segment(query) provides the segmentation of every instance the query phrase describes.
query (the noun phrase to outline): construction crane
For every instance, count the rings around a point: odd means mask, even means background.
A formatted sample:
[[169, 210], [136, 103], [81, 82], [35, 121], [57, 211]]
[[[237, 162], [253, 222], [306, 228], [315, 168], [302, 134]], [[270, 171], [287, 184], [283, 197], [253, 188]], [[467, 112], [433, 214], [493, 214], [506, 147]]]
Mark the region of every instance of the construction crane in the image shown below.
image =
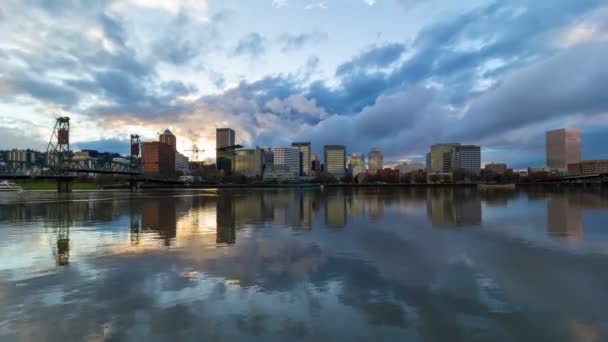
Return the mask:
[[191, 152], [193, 156], [194, 161], [199, 161], [199, 152], [202, 153], [206, 151], [203, 149], [199, 149], [197, 145], [195, 144], [193, 144], [191, 150], [185, 150], [185, 152]]

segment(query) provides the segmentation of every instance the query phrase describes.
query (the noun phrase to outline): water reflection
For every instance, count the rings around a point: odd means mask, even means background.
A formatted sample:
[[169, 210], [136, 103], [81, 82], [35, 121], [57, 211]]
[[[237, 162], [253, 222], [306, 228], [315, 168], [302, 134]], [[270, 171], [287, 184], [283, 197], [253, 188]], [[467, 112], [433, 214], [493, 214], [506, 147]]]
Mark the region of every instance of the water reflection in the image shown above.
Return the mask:
[[455, 226], [478, 225], [482, 224], [482, 212], [481, 199], [476, 191], [468, 188], [464, 189], [445, 188], [431, 189], [428, 190], [427, 203], [427, 213], [433, 225], [440, 226]]
[[[608, 262], [608, 232], [603, 231], [607, 217], [608, 194], [599, 189], [569, 190], [542, 189], [486, 191], [440, 187], [395, 189], [239, 190], [178, 192], [38, 194], [26, 193], [0, 199], [0, 308], [0, 340], [80, 340], [103, 339], [134, 340], [330, 340], [536, 340], [569, 341], [586, 336], [607, 339], [608, 276], [603, 270]], [[578, 238], [576, 245], [564, 240], [564, 236]]]

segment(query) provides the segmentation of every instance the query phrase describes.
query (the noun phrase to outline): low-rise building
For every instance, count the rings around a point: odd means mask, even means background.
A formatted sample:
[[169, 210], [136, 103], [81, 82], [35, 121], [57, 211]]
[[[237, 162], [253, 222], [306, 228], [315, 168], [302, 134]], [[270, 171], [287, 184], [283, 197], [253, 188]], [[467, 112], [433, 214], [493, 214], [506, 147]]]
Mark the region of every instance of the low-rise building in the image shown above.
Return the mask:
[[601, 174], [608, 173], [608, 160], [587, 160], [576, 163], [572, 163], [568, 164], [568, 173], [574, 176], [581, 176]]
[[488, 163], [490, 164], [486, 164], [484, 169], [495, 174], [502, 175], [506, 173], [507, 169], [507, 165], [504, 163]]
[[414, 172], [423, 171], [425, 171], [426, 167], [424, 164], [418, 163], [408, 163], [404, 162], [399, 164], [394, 168], [397, 169], [402, 174], [406, 174]]
[[176, 151], [175, 152], [175, 170], [184, 173], [188, 173], [190, 169], [189, 166], [189, 158], [186, 156]]

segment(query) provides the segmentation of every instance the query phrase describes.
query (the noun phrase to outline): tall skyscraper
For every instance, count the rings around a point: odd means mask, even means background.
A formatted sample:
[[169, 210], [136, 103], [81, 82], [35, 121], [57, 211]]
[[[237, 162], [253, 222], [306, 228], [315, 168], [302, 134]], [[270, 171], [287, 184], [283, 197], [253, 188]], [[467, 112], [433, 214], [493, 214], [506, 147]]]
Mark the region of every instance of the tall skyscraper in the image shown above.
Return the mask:
[[300, 153], [300, 166], [301, 164], [300, 176], [309, 176], [311, 173], [311, 142], [294, 142], [291, 147], [297, 148]]
[[455, 143], [442, 143], [440, 144], [435, 144], [431, 146], [430, 159], [430, 168], [429, 172], [450, 172], [452, 168], [451, 167], [451, 156], [452, 150], [461, 144]]
[[577, 128], [565, 128], [546, 132], [546, 152], [547, 168], [564, 172], [568, 170], [568, 164], [580, 163], [581, 159], [581, 131]]
[[229, 128], [216, 128], [216, 166], [223, 174], [228, 175], [233, 172], [235, 155], [235, 131]]
[[274, 149], [274, 167], [276, 172], [278, 170], [291, 172], [299, 176], [301, 167], [300, 164], [300, 150], [296, 148], [280, 147]]
[[383, 155], [380, 149], [376, 148], [374, 148], [369, 152], [368, 157], [368, 167], [370, 174], [376, 174], [380, 169], [381, 171], [384, 167], [383, 160]]
[[346, 147], [342, 145], [324, 145], [324, 153], [325, 171], [339, 179], [345, 175], [346, 151]]
[[159, 141], [168, 145], [171, 146], [174, 151], [176, 150], [176, 136], [168, 129], [166, 129], [159, 137]]
[[217, 128], [216, 131], [216, 149], [227, 147], [235, 145], [235, 132], [233, 129], [229, 128]]

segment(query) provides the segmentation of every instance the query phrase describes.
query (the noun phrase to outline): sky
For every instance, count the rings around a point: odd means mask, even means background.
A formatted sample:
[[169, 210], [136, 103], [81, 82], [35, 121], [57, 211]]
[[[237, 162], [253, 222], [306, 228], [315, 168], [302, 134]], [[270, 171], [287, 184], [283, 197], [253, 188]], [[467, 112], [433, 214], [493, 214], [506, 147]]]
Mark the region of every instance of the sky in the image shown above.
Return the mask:
[[346, 144], [348, 153], [367, 152], [375, 146], [383, 150], [387, 164], [403, 161], [423, 161], [431, 143], [454, 142], [482, 145], [482, 162], [507, 162], [511, 168], [545, 164], [545, 131], [565, 127], [581, 127], [584, 159], [608, 158], [608, 3], [604, 0], [324, 0], [2, 0], [0, 8], [0, 149], [33, 147], [45, 151], [56, 116], [70, 116], [72, 147], [127, 153], [129, 134], [136, 133], [151, 141], [167, 127], [177, 136], [178, 150], [188, 155], [193, 144], [206, 151], [200, 157], [213, 161], [216, 127], [235, 128], [237, 143], [247, 146], [288, 146], [294, 141], [311, 141], [314, 152], [322, 154], [323, 144]]

